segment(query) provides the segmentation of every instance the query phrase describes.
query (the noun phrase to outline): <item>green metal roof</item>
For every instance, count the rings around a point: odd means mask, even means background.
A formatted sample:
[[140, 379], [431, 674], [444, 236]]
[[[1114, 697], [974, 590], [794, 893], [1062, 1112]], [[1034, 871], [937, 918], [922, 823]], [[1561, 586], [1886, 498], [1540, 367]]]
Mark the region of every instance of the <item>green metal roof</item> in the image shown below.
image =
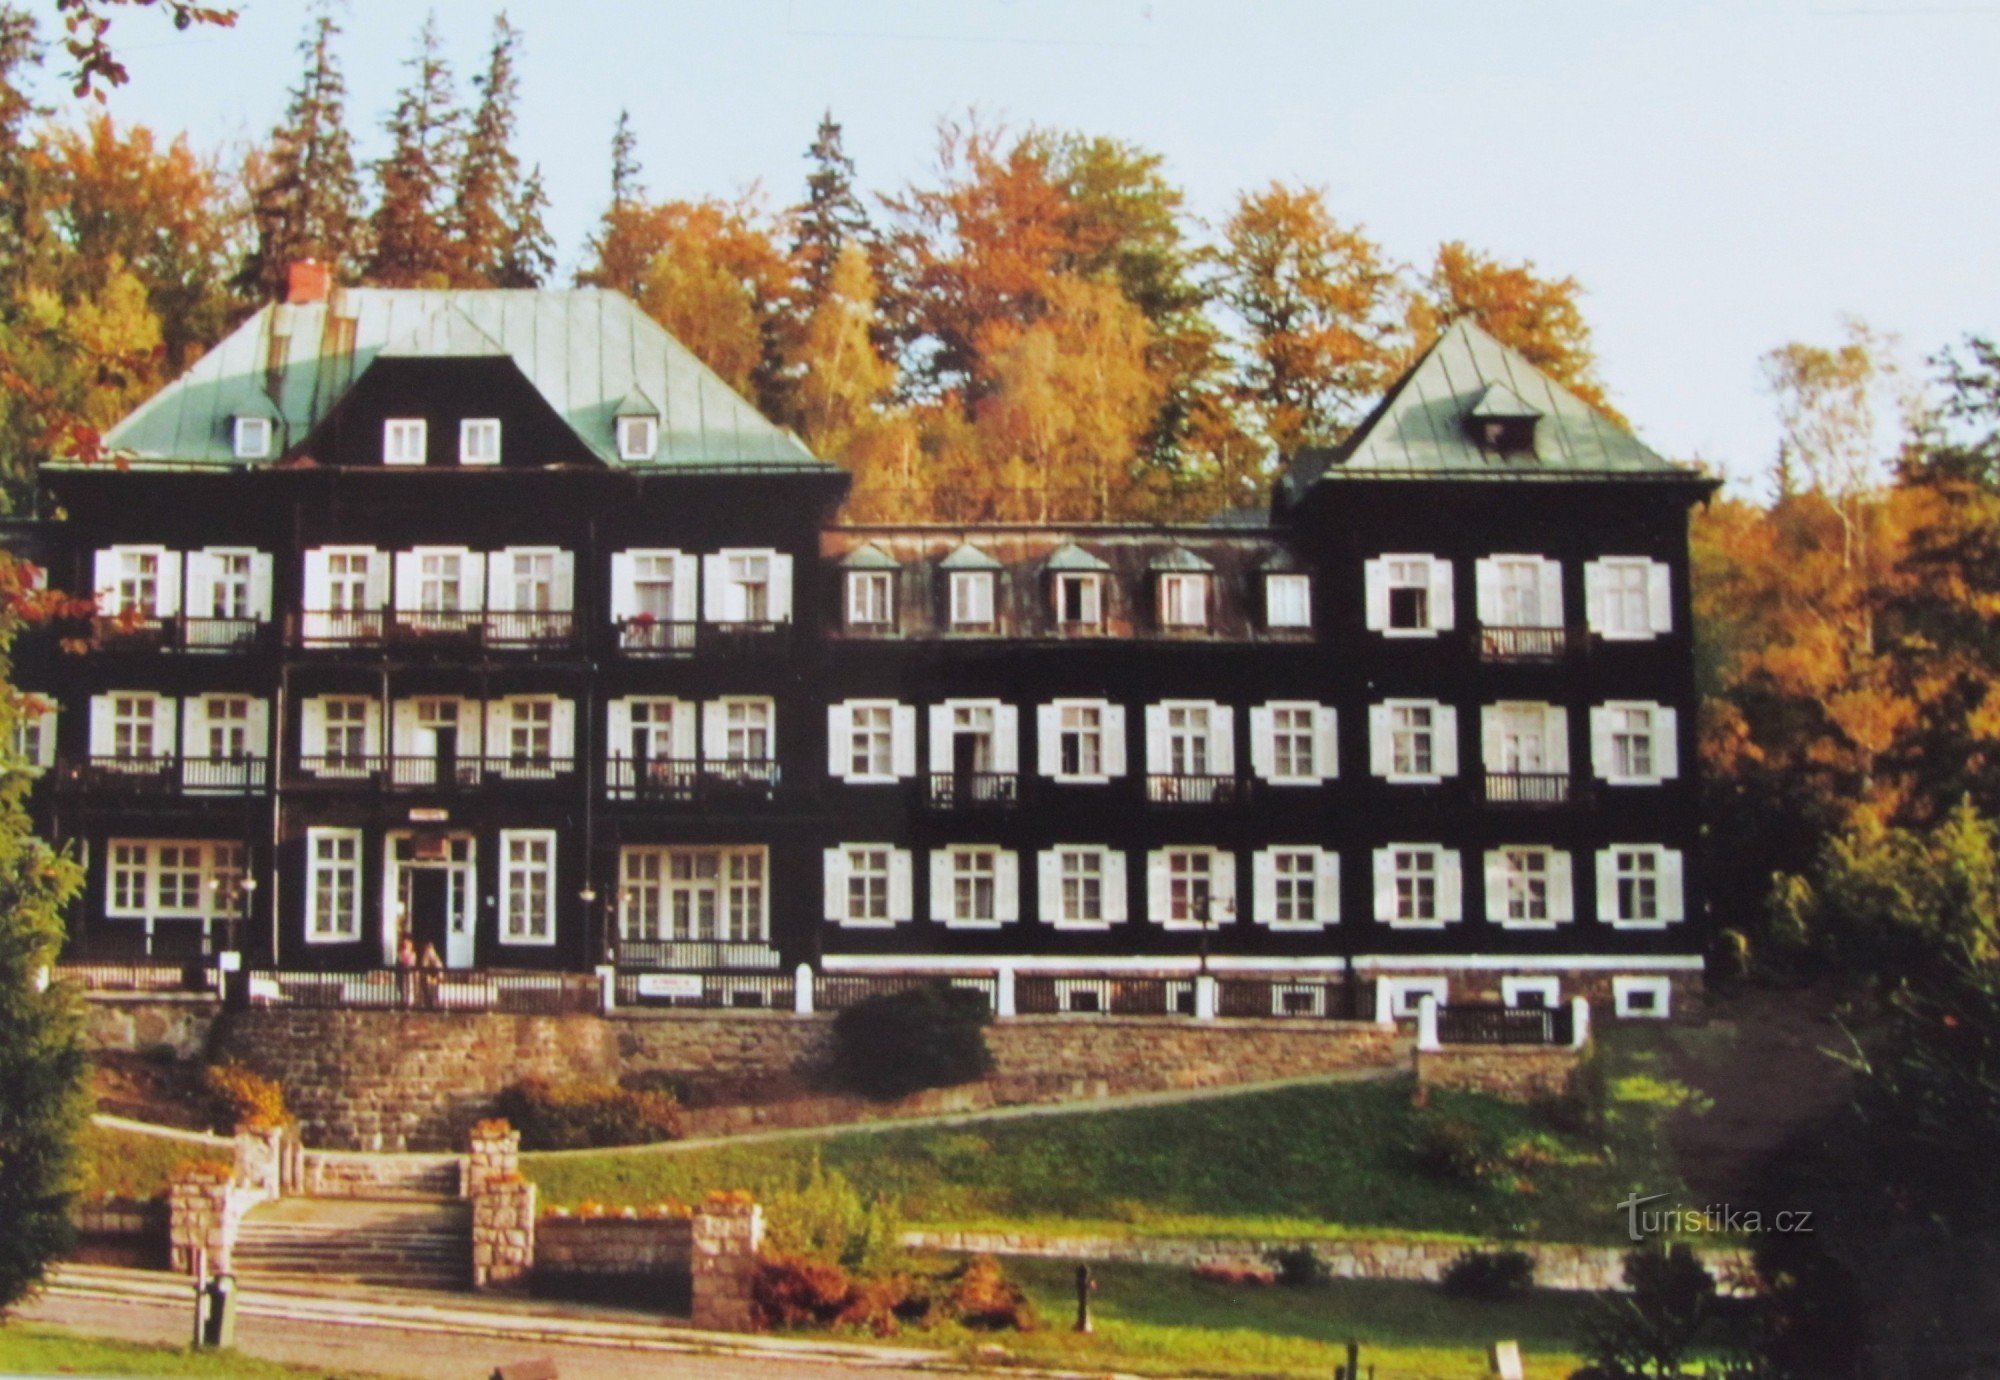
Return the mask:
[[873, 543], [862, 543], [839, 562], [841, 568], [852, 570], [877, 571], [896, 571], [902, 568], [897, 561]]
[[1213, 564], [1183, 546], [1176, 544], [1155, 556], [1150, 562], [1148, 568], [1153, 571], [1170, 572], [1202, 572], [1214, 570]]
[[[1701, 481], [1691, 468], [1673, 464], [1467, 318], [1450, 325], [1344, 442], [1332, 448], [1304, 450], [1292, 459], [1281, 482], [1292, 499], [1319, 482], [1346, 479], [1639, 479]], [[1474, 417], [1536, 418], [1532, 450], [1498, 452], [1478, 446], [1464, 424]]]
[[[635, 469], [822, 467], [798, 437], [771, 423], [625, 296], [606, 290], [419, 290], [338, 288], [327, 303], [264, 306], [174, 382], [113, 427], [106, 444], [133, 463], [246, 467], [273, 463], [234, 456], [231, 419], [239, 415], [273, 415], [278, 424], [278, 454], [300, 445], [377, 358], [509, 358], [592, 452], [609, 465]], [[615, 437], [615, 418], [638, 407], [661, 418], [657, 452], [648, 460], [620, 460]]]
[[1044, 570], [1052, 572], [1101, 572], [1110, 570], [1109, 564], [1074, 542], [1069, 542], [1052, 552], [1044, 564]]
[[1002, 568], [1001, 563], [990, 554], [966, 542], [962, 543], [940, 561], [938, 568], [942, 570], [998, 570]]

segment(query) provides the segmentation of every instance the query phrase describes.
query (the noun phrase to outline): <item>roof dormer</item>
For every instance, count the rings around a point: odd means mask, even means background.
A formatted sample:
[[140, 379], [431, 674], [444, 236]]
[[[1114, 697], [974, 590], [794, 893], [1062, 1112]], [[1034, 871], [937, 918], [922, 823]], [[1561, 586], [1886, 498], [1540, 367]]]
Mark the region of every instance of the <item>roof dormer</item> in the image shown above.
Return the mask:
[[1542, 412], [1522, 399], [1504, 383], [1495, 382], [1487, 385], [1466, 415], [1465, 424], [1471, 438], [1482, 451], [1502, 455], [1533, 455], [1535, 451], [1535, 431]]
[[661, 409], [646, 393], [644, 389], [635, 387], [619, 404], [614, 415], [615, 440], [620, 460], [653, 460], [657, 455]]

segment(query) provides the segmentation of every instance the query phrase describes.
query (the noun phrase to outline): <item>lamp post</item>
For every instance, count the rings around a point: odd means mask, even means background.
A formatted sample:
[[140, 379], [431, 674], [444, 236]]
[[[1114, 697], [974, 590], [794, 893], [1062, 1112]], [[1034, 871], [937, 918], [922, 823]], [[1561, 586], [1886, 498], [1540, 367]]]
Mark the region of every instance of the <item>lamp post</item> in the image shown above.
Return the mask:
[[237, 884], [238, 898], [239, 903], [231, 908], [229, 923], [229, 949], [238, 950], [238, 927], [243, 921], [254, 920], [254, 904], [259, 882], [253, 874], [246, 873]]
[[[596, 903], [598, 899], [598, 893], [592, 884], [587, 880], [579, 890], [577, 896], [584, 909], [584, 914], [587, 944], [590, 930], [596, 922]], [[600, 950], [608, 956], [608, 943], [604, 942], [604, 936], [600, 935]]]

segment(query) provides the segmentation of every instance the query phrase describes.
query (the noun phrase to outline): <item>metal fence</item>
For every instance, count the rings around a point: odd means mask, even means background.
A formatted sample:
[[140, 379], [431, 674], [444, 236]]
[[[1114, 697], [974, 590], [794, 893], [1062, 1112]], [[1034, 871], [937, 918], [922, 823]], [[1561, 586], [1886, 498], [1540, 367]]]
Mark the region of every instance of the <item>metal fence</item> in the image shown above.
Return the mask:
[[929, 986], [945, 980], [952, 986], [981, 992], [990, 1009], [998, 1010], [998, 979], [992, 976], [976, 975], [942, 978], [937, 975], [915, 974], [835, 974], [819, 973], [814, 976], [814, 1009], [838, 1011], [872, 998]]
[[1560, 627], [1482, 627], [1477, 633], [1481, 659], [1492, 661], [1531, 661], [1560, 659], [1567, 645], [1566, 630]]
[[1566, 1046], [1574, 1042], [1573, 1012], [1567, 1007], [1509, 1007], [1493, 1004], [1440, 1006], [1437, 1026], [1439, 1043], [1449, 1045], [1543, 1045]]
[[514, 971], [393, 968], [334, 972], [310, 972], [252, 969], [231, 978], [231, 1001], [253, 1006], [494, 1012], [524, 1014], [558, 1014], [596, 1011], [600, 1006], [599, 985], [595, 975]]
[[1358, 1019], [1362, 1013], [1360, 988], [1339, 979], [1220, 978], [1217, 982], [1217, 1016], [1228, 1018]]
[[55, 978], [87, 992], [116, 993], [152, 993], [208, 990], [213, 982], [214, 970], [200, 963], [87, 961], [59, 963], [54, 971]]
[[1068, 977], [1022, 974], [1015, 979], [1015, 1010], [1020, 1015], [1047, 1015], [1051, 1014], [1148, 1016], [1191, 1015], [1195, 1014], [1195, 981], [1191, 978], [1127, 977]]
[[616, 975], [615, 998], [619, 1008], [775, 1009], [792, 1010], [796, 997], [796, 979], [792, 973], [727, 971], [707, 972], [657, 972], [621, 971]]

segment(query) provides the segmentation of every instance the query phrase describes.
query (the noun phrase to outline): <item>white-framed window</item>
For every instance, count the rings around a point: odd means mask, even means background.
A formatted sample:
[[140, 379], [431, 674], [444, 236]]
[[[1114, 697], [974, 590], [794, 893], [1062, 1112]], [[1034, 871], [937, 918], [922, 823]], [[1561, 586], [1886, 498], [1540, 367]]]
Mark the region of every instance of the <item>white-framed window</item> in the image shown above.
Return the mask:
[[1069, 631], [1095, 630], [1102, 627], [1105, 613], [1104, 578], [1101, 573], [1085, 572], [1062, 572], [1054, 575], [1052, 591], [1055, 619], [1060, 626]]
[[880, 843], [846, 843], [824, 850], [824, 914], [826, 919], [849, 929], [888, 928], [913, 918], [911, 852]]
[[1672, 708], [1649, 702], [1615, 701], [1591, 708], [1593, 766], [1597, 776], [1612, 785], [1655, 785], [1678, 777], [1678, 743], [1677, 712]]
[[1435, 783], [1458, 773], [1457, 718], [1455, 707], [1428, 700], [1390, 700], [1370, 707], [1371, 770], [1388, 781], [1407, 784]]
[[[1481, 739], [1483, 767], [1489, 776], [1510, 778], [1567, 776], [1569, 769], [1567, 708], [1540, 702], [1502, 702], [1481, 707]], [[1538, 800], [1552, 798], [1535, 783], [1489, 782], [1488, 798], [1496, 800]]]
[[990, 699], [952, 699], [929, 707], [929, 771], [935, 775], [988, 774], [1011, 776], [1019, 771], [1019, 716], [1017, 707]]
[[464, 575], [465, 557], [460, 551], [417, 551], [419, 577], [417, 611], [428, 613], [456, 613], [468, 606]]
[[307, 829], [306, 942], [311, 943], [353, 942], [361, 939], [362, 829], [315, 827]]
[[241, 415], [233, 418], [233, 452], [235, 457], [241, 459], [259, 459], [269, 457], [273, 430], [271, 421], [268, 417]]
[[1554, 1010], [1561, 1004], [1561, 979], [1552, 975], [1505, 976], [1500, 979], [1501, 1003], [1510, 1008], [1540, 1007]]
[[1099, 845], [1059, 844], [1042, 851], [1038, 857], [1038, 910], [1043, 921], [1055, 929], [1100, 930], [1127, 920], [1127, 879], [1124, 853]]
[[1250, 708], [1253, 769], [1258, 776], [1277, 785], [1315, 785], [1338, 775], [1337, 718], [1334, 708], [1310, 701], [1276, 701]]
[[626, 460], [643, 460], [653, 458], [657, 451], [659, 420], [655, 415], [622, 415], [616, 419], [616, 439], [619, 458]]
[[1161, 626], [1167, 628], [1206, 628], [1209, 621], [1209, 577], [1206, 573], [1188, 572], [1165, 572], [1157, 576], [1158, 619]]
[[712, 762], [735, 763], [766, 763], [775, 757], [775, 705], [772, 699], [760, 697], [732, 697], [708, 703], [704, 711], [705, 757]]
[[160, 553], [143, 550], [120, 551], [120, 571], [116, 591], [115, 609], [119, 616], [151, 617], [159, 604], [159, 578], [161, 559]]
[[627, 940], [706, 941], [761, 943], [768, 939], [768, 850], [764, 847], [690, 847], [628, 846], [621, 850], [620, 934]]
[[1396, 928], [1436, 928], [1462, 919], [1462, 877], [1458, 852], [1434, 844], [1393, 843], [1373, 851], [1375, 919]]
[[958, 845], [931, 851], [931, 919], [952, 928], [994, 928], [1019, 920], [1018, 855], [1011, 851], [985, 845]]
[[243, 695], [202, 696], [199, 706], [205, 732], [203, 741], [189, 745], [211, 761], [239, 761], [260, 753], [253, 752], [253, 747], [261, 749], [261, 744], [253, 743], [251, 728], [251, 700]]
[[713, 623], [765, 625], [790, 622], [793, 558], [772, 549], [727, 549], [704, 557], [704, 618]]
[[557, 565], [558, 553], [552, 550], [527, 549], [501, 553], [500, 581], [505, 587], [511, 611], [541, 613], [558, 609]]
[[121, 760], [141, 760], [166, 755], [170, 748], [170, 736], [164, 737], [158, 732], [162, 717], [160, 696], [137, 693], [111, 695], [111, 756]]
[[306, 638], [339, 643], [381, 633], [381, 621], [371, 616], [389, 604], [391, 560], [387, 553], [364, 547], [323, 547], [304, 552], [302, 593]]
[[1364, 563], [1365, 626], [1388, 637], [1432, 637], [1455, 626], [1451, 562], [1429, 554], [1387, 554]]
[[54, 766], [57, 743], [58, 704], [52, 697], [31, 692], [17, 692], [13, 701], [13, 749], [17, 765], [31, 771], [42, 771]]
[[1340, 919], [1340, 883], [1339, 854], [1334, 850], [1302, 845], [1279, 845], [1260, 850], [1253, 856], [1253, 920], [1276, 931], [1317, 930]]
[[246, 550], [210, 550], [199, 554], [205, 561], [208, 578], [208, 606], [211, 616], [219, 619], [245, 621], [261, 617], [255, 596], [256, 553]]
[[501, 455], [501, 421], [495, 418], [469, 418], [460, 420], [459, 458], [461, 465], [498, 465]]
[[1157, 849], [1147, 855], [1148, 920], [1168, 930], [1200, 930], [1233, 923], [1236, 916], [1235, 855], [1217, 848], [1193, 846]]
[[1574, 918], [1572, 872], [1569, 853], [1544, 846], [1520, 845], [1488, 850], [1484, 857], [1486, 920], [1509, 928], [1545, 930]]
[[1215, 702], [1174, 700], [1151, 705], [1146, 708], [1148, 775], [1183, 778], [1234, 775], [1233, 717], [1229, 707]]
[[501, 877], [500, 882], [500, 942], [514, 945], [551, 945], [555, 944], [556, 892], [556, 830], [500, 830]]
[[1478, 619], [1482, 626], [1502, 628], [1560, 628], [1563, 624], [1560, 563], [1539, 555], [1495, 555], [1476, 562], [1475, 575]]
[[1671, 1017], [1672, 983], [1670, 978], [1663, 976], [1613, 976], [1612, 989], [1615, 1015], [1622, 1018], [1665, 1019]]
[[1677, 850], [1654, 844], [1614, 844], [1597, 853], [1598, 919], [1614, 927], [1634, 929], [1660, 928], [1685, 919], [1682, 854]]
[[727, 595], [730, 612], [737, 616], [730, 621], [763, 623], [771, 620], [771, 558], [769, 553], [757, 552], [726, 553], [724, 563]]
[[232, 841], [135, 839], [108, 839], [105, 917], [113, 919], [187, 919], [209, 921], [240, 915], [244, 846]]
[[1606, 640], [1642, 640], [1672, 632], [1671, 572], [1667, 565], [1645, 557], [1605, 557], [1585, 564], [1586, 614], [1590, 630]]
[[996, 574], [991, 571], [952, 571], [948, 580], [948, 624], [953, 630], [987, 629], [995, 626]]
[[510, 762], [516, 765], [546, 766], [552, 762], [555, 707], [553, 699], [533, 698], [518, 698], [507, 701], [506, 750]]
[[850, 627], [888, 627], [894, 623], [893, 589], [892, 571], [849, 571], [846, 577], [847, 605], [847, 622]]
[[389, 418], [384, 423], [383, 462], [389, 465], [424, 465], [427, 460], [427, 423], [425, 419]]
[[1123, 706], [1096, 699], [1062, 699], [1037, 707], [1037, 769], [1042, 776], [1067, 783], [1094, 784], [1107, 782], [1126, 773], [1125, 714]]
[[95, 575], [100, 613], [110, 617], [144, 620], [168, 618], [178, 611], [181, 554], [153, 546], [119, 546], [96, 552]]
[[1311, 576], [1301, 573], [1269, 573], [1264, 576], [1265, 610], [1266, 627], [1273, 629], [1297, 629], [1311, 627]]
[[1413, 1020], [1418, 1018], [1423, 1000], [1429, 997], [1441, 1007], [1448, 1003], [1449, 979], [1441, 976], [1420, 977], [1384, 977], [1377, 979], [1378, 1019]]
[[828, 706], [828, 771], [832, 777], [853, 784], [890, 783], [916, 774], [916, 709], [892, 700], [849, 700]]
[[319, 759], [314, 769], [331, 772], [365, 770], [369, 764], [375, 702], [369, 698], [354, 696], [325, 696], [306, 700], [302, 708], [302, 741], [306, 757]]

